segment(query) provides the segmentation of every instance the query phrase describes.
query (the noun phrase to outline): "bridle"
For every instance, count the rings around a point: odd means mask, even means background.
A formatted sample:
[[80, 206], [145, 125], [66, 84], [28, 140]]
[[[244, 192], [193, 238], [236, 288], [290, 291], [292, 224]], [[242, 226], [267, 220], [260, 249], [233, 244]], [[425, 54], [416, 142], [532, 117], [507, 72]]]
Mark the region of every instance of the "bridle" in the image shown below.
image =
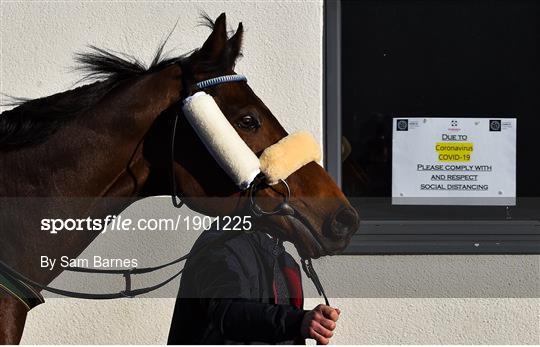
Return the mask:
[[[283, 201], [277, 207], [271, 211], [266, 211], [259, 206], [255, 200], [255, 193], [260, 186], [265, 184], [263, 175], [259, 174], [251, 184], [248, 190], [250, 211], [254, 217], [259, 218], [268, 217], [277, 215], [286, 216], [298, 219], [303, 225], [303, 221], [297, 218], [298, 212], [289, 203], [291, 195], [291, 190], [286, 180], [280, 178], [279, 182], [286, 188], [286, 194]], [[174, 172], [174, 158], [176, 130], [180, 112], [177, 112], [174, 119], [171, 137], [171, 197], [173, 206], [180, 208], [184, 204], [176, 191], [176, 180]], [[201, 90], [221, 84], [235, 82], [247, 82], [247, 78], [244, 75], [238, 74], [232, 75], [225, 75], [201, 81], [195, 84], [195, 90]], [[314, 268], [310, 258], [301, 258], [302, 268], [308, 278], [311, 279], [319, 295], [323, 296], [327, 306], [329, 306], [329, 301], [321, 282]], [[182, 74], [182, 82], [184, 87], [182, 93], [182, 100], [184, 100], [194, 92], [190, 87], [189, 79], [190, 75]], [[183, 72], [191, 71], [185, 64], [181, 66]], [[234, 238], [239, 235], [233, 235]]]
[[[190, 251], [181, 257], [159, 266], [121, 270], [111, 269], [99, 269], [75, 267], [67, 267], [64, 271], [101, 274], [123, 275], [125, 282], [124, 290], [114, 293], [87, 293], [65, 290], [48, 286], [37, 282], [27, 277], [0, 260], [0, 274], [4, 273], [26, 285], [63, 296], [84, 299], [96, 299], [100, 300], [133, 297], [154, 291], [166, 285], [178, 277], [183, 273], [185, 266], [169, 278], [155, 285], [147, 287], [132, 289], [132, 275], [137, 275], [151, 273], [179, 263], [204, 250], [223, 243], [247, 232], [234, 230], [226, 232], [210, 242]], [[289, 203], [291, 195], [291, 189], [285, 180], [279, 180], [286, 189], [286, 194], [283, 201], [273, 210], [265, 211], [256, 203], [255, 196], [256, 191], [264, 184], [264, 176], [259, 174], [248, 189], [250, 211], [255, 218], [263, 218], [276, 215], [285, 216], [298, 219], [298, 212]], [[183, 67], [182, 84], [183, 82], [182, 101], [191, 94], [193, 89], [200, 90], [225, 83], [248, 81], [244, 75], [226, 75], [213, 78], [196, 83], [195, 88], [190, 88], [189, 76], [185, 74], [189, 70]], [[171, 160], [171, 192], [172, 204], [177, 208], [183, 207], [183, 202], [179, 196], [177, 190], [176, 179], [174, 173], [176, 128], [177, 128], [180, 112], [176, 112], [173, 123], [170, 146]], [[302, 267], [308, 278], [312, 280], [319, 294], [323, 296], [328, 306], [329, 302], [318, 276], [313, 267], [311, 259], [302, 258]], [[42, 303], [44, 298], [38, 298]]]

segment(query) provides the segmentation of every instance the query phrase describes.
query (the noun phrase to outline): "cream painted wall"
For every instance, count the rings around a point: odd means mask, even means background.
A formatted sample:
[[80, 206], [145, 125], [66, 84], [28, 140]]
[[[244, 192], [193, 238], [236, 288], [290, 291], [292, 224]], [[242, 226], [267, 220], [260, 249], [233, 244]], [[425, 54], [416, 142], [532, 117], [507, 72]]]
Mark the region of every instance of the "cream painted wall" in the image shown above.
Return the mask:
[[[199, 11], [204, 10], [213, 18], [225, 10], [232, 29], [241, 20], [246, 28], [243, 58], [238, 65], [237, 71], [246, 74], [252, 87], [288, 130], [308, 129], [322, 140], [322, 1], [84, 1], [40, 2], [3, 0], [0, 5], [1, 47], [0, 91], [9, 95], [39, 97], [71, 88], [79, 76], [71, 71], [73, 54], [89, 43], [133, 54], [148, 61], [157, 45], [166, 35], [178, 19], [178, 27], [172, 35], [168, 48], [179, 54], [200, 46], [209, 33], [205, 28], [197, 27]], [[379, 344], [486, 343], [494, 344], [540, 343], [540, 301], [536, 299], [396, 298], [343, 298], [331, 300], [344, 311], [333, 343]], [[30, 312], [23, 340], [27, 344], [100, 344], [104, 343], [147, 344], [165, 343], [174, 303], [174, 299], [139, 299], [102, 302], [67, 299], [48, 299], [47, 303]], [[420, 283], [428, 282], [448, 264], [455, 268], [471, 266], [479, 261], [497, 266], [503, 258], [499, 256], [469, 257], [436, 256], [374, 257], [348, 256], [321, 260], [316, 264], [334, 275], [323, 278], [331, 294], [333, 285], [353, 288], [364, 284], [363, 277], [366, 268], [376, 268], [384, 264], [385, 268], [395, 269], [397, 282], [402, 281], [414, 293]], [[173, 215], [178, 212], [170, 207], [167, 199], [146, 199], [127, 209], [125, 215]], [[176, 247], [179, 255], [189, 248], [196, 235], [183, 235], [164, 245]], [[513, 266], [536, 269], [540, 267], [538, 256], [513, 258]], [[88, 248], [89, 253], [104, 246], [108, 240], [101, 236]], [[162, 260], [160, 252], [147, 248], [153, 259], [157, 264]], [[306, 306], [315, 306], [320, 299], [307, 299]], [[341, 278], [355, 279], [347, 282], [335, 283]], [[371, 281], [376, 282], [381, 279], [365, 277]]]

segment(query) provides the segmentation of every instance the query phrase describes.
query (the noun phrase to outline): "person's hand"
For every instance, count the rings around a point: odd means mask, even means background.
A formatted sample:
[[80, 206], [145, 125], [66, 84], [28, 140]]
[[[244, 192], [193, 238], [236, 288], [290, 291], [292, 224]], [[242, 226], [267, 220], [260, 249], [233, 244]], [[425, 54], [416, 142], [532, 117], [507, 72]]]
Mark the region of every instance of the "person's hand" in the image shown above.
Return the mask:
[[336, 327], [336, 323], [339, 318], [340, 310], [332, 307], [320, 304], [312, 310], [307, 312], [304, 316], [301, 327], [301, 336], [304, 338], [311, 338], [316, 340], [317, 344], [325, 345], [329, 343], [330, 339], [333, 335], [333, 331]]

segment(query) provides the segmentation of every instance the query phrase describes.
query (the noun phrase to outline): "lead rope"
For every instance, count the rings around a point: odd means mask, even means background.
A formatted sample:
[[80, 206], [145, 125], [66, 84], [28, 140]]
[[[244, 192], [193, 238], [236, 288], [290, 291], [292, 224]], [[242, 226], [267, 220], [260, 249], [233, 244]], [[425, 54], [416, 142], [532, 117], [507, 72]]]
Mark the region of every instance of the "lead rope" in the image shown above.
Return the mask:
[[[257, 218], [267, 217], [275, 215], [289, 216], [298, 220], [303, 223], [296, 215], [296, 211], [289, 203], [291, 193], [291, 189], [285, 180], [280, 180], [280, 183], [285, 186], [287, 193], [283, 202], [279, 204], [277, 208], [271, 211], [265, 211], [255, 202], [254, 195], [259, 185], [264, 182], [263, 176], [261, 172], [251, 184], [249, 189], [250, 203], [250, 208], [253, 215]], [[323, 296], [324, 299], [327, 306], [330, 306], [329, 302], [321, 282], [314, 268], [310, 258], [301, 258], [302, 268], [308, 278], [311, 279], [319, 295]]]
[[[313, 266], [311, 259], [302, 258], [301, 260], [302, 268], [308, 278], [311, 279], [317, 290], [319, 295], [323, 296], [326, 305], [330, 307], [330, 304], [323, 287], [317, 274]], [[277, 263], [277, 258], [284, 250], [282, 242], [279, 238], [275, 238], [275, 241], [272, 253], [274, 257], [274, 264], [273, 268], [274, 274], [274, 280], [276, 284], [276, 289], [278, 293], [279, 285], [285, 285], [284, 283], [280, 283], [281, 277], [277, 279], [276, 272], [281, 272]], [[279, 300], [275, 303], [284, 303]]]
[[322, 295], [324, 299], [327, 306], [330, 306], [330, 304], [326, 294], [318, 276], [313, 266], [312, 261], [312, 260], [308, 258], [308, 259], [303, 258], [301, 259], [302, 267], [307, 277], [311, 279], [317, 290], [319, 295]]

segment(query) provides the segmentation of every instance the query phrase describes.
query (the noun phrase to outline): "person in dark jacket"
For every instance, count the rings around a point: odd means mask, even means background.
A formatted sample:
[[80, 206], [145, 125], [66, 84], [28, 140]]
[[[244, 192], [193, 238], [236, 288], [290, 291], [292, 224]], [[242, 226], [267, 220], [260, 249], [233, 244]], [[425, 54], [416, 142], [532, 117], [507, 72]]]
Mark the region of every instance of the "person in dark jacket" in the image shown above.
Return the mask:
[[303, 295], [300, 269], [290, 254], [286, 252], [281, 242], [262, 232], [241, 234], [224, 242], [215, 242], [224, 232], [211, 229], [202, 233], [192, 249], [197, 249], [205, 245], [211, 245], [198, 252], [187, 261], [174, 311], [168, 340], [168, 344], [304, 344], [306, 338], [313, 338], [320, 344], [327, 344], [332, 336], [340, 313], [337, 309], [322, 304], [310, 311], [303, 310]]

